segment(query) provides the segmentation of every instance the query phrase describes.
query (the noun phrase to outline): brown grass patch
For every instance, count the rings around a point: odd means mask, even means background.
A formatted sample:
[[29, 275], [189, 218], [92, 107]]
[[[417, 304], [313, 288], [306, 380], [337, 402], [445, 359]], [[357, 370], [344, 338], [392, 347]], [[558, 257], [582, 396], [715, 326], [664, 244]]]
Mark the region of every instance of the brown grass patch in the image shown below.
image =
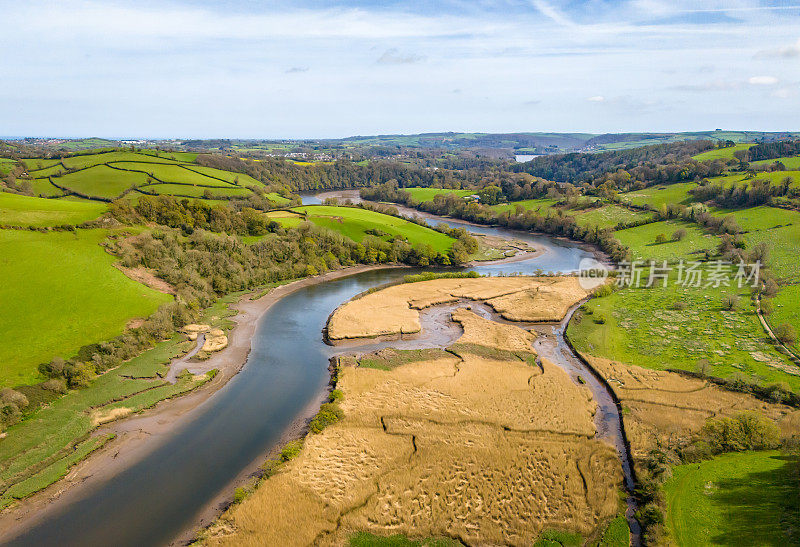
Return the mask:
[[201, 350], [208, 353], [211, 352], [218, 351], [224, 348], [228, 345], [228, 339], [224, 332], [220, 329], [211, 329], [206, 335], [205, 342]]
[[96, 426], [129, 416], [132, 412], [132, 408], [123, 407], [119, 407], [104, 411], [95, 411], [92, 415], [92, 424]]
[[767, 403], [747, 394], [727, 390], [698, 378], [684, 376], [673, 372], [653, 370], [596, 357], [583, 355], [590, 363], [608, 382], [621, 402], [624, 410], [623, 419], [634, 456], [637, 460], [645, 457], [651, 449], [661, 446], [667, 447], [679, 445], [702, 427], [708, 418], [734, 415], [743, 411], [757, 411], [769, 417], [777, 422], [784, 437], [800, 434], [800, 411], [784, 405]]
[[125, 267], [118, 263], [113, 264], [128, 277], [151, 288], [160, 292], [173, 295], [176, 293], [174, 287], [162, 279], [156, 277], [155, 272], [144, 267], [130, 268]]
[[[451, 536], [473, 544], [531, 545], [544, 528], [570, 529], [588, 535], [618, 511], [617, 489], [622, 475], [615, 449], [593, 438], [595, 404], [587, 387], [576, 385], [563, 370], [544, 360], [541, 368], [516, 359], [503, 361], [470, 354], [460, 357], [439, 352], [433, 360], [410, 362], [389, 370], [349, 366], [341, 369], [337, 386], [345, 394], [340, 403], [345, 419], [308, 438], [302, 454], [261, 485], [250, 497], [224, 514], [224, 525], [206, 541], [210, 544], [255, 545], [343, 544], [353, 531], [366, 530], [382, 535], [401, 533], [414, 537]], [[495, 325], [466, 311], [458, 315], [465, 321], [465, 332], [493, 332], [491, 338], [501, 351], [530, 348], [531, 334], [515, 326]]]
[[333, 340], [419, 332], [421, 328], [418, 310], [437, 305], [465, 299], [485, 301], [506, 319], [517, 321], [557, 321], [563, 318], [569, 307], [589, 294], [580, 287], [576, 277], [520, 277], [440, 279], [392, 286], [349, 302], [337, 309], [328, 323], [328, 337]]

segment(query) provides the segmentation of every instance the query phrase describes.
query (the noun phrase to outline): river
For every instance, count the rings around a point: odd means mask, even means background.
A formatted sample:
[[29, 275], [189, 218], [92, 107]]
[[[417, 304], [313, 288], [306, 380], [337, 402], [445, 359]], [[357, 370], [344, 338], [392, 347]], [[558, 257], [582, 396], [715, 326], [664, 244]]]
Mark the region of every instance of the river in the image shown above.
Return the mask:
[[[302, 288], [280, 300], [262, 316], [252, 343], [252, 350], [243, 369], [202, 405], [156, 448], [78, 500], [57, 509], [12, 541], [12, 545], [99, 545], [131, 546], [167, 544], [187, 529], [195, 525], [201, 511], [222, 492], [230, 491], [232, 482], [246, 469], [276, 446], [287, 429], [308, 406], [318, 400], [329, 380], [328, 363], [330, 356], [342, 350], [324, 344], [321, 332], [330, 313], [353, 296], [374, 286], [396, 280], [414, 270], [394, 268], [371, 271]], [[593, 252], [577, 244], [548, 237], [487, 227], [477, 227], [456, 220], [433, 218], [480, 233], [488, 233], [527, 241], [544, 252], [530, 259], [513, 263], [485, 264], [471, 268], [483, 274], [535, 273], [540, 270], [568, 272], [577, 270], [581, 259], [593, 257]], [[627, 462], [616, 405], [601, 404], [598, 420], [600, 434], [620, 449], [623, 461]], [[600, 382], [589, 383], [601, 403], [609, 398]], [[573, 354], [574, 366], [582, 366]], [[584, 369], [584, 377], [592, 376]]]

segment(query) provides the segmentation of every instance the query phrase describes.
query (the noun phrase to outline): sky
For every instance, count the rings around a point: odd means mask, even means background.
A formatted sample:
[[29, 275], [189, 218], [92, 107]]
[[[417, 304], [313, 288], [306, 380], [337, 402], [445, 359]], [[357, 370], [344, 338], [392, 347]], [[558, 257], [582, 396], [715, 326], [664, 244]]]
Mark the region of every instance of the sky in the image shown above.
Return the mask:
[[332, 138], [359, 135], [457, 131], [504, 132], [541, 131], [590, 133], [727, 129], [775, 131], [800, 129], [800, 0], [704, 0], [557, 1], [553, 0], [348, 1], [68, 0], [0, 0], [0, 135], [132, 138]]

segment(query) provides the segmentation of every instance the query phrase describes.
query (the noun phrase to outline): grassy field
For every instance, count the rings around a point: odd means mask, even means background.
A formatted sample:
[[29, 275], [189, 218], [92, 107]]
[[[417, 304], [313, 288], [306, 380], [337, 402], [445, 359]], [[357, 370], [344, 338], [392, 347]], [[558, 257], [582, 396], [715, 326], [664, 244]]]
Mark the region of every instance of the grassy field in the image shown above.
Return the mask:
[[477, 192], [470, 190], [446, 189], [434, 188], [423, 188], [411, 187], [403, 189], [408, 192], [409, 192], [416, 201], [421, 202], [432, 201], [436, 195], [451, 193], [461, 197], [472, 195]]
[[368, 235], [366, 231], [376, 229], [389, 234], [381, 237], [387, 240], [395, 236], [401, 237], [414, 246], [430, 245], [434, 250], [440, 253], [446, 253], [453, 244], [454, 239], [433, 230], [399, 218], [359, 208], [327, 206], [303, 206], [292, 210], [307, 215], [309, 221], [338, 232], [355, 241], [360, 242]]
[[610, 204], [598, 208], [579, 210], [568, 210], [566, 214], [571, 214], [575, 217], [579, 224], [586, 226], [597, 226], [603, 228], [614, 227], [621, 223], [626, 224], [649, 219], [653, 216], [650, 213], [634, 211], [618, 205]]
[[548, 212], [553, 209], [558, 200], [542, 198], [544, 199], [535, 199], [510, 202], [493, 206], [492, 209], [498, 212], [509, 211], [514, 212], [517, 207], [521, 207], [525, 210], [530, 210], [534, 211], [541, 216], [547, 216]]
[[798, 472], [800, 465], [797, 456], [787, 456], [776, 451], [731, 453], [697, 464], [686, 464], [673, 467], [673, 475], [665, 485], [668, 511], [666, 525], [677, 544], [690, 546], [719, 545], [751, 545], [780, 546], [800, 543], [800, 494], [798, 486]]
[[39, 159], [35, 158], [23, 160], [32, 179], [31, 184], [35, 192], [45, 197], [58, 196], [74, 192], [88, 197], [108, 200], [127, 195], [136, 200], [137, 194], [127, 192], [132, 188], [153, 188], [152, 184], [164, 184], [154, 190], [160, 193], [198, 197], [203, 196], [205, 187], [210, 187], [210, 199], [221, 199], [233, 196], [247, 196], [250, 192], [246, 186], [259, 187], [264, 185], [245, 174], [228, 172], [191, 163], [198, 157], [193, 153], [168, 153], [149, 150], [137, 152], [117, 150], [69, 157], [59, 160]]
[[13, 226], [38, 227], [56, 226], [68, 224], [75, 225], [97, 218], [105, 212], [107, 208], [104, 204], [92, 202], [71, 201], [47, 199], [6, 193], [0, 193], [0, 223]]
[[[686, 259], [697, 260], [702, 259], [704, 250], [714, 250], [719, 241], [716, 237], [705, 234], [696, 224], [674, 220], [651, 223], [615, 232], [615, 237], [623, 244], [631, 248], [633, 260], [669, 260]], [[679, 241], [673, 241], [672, 236], [678, 229], [683, 229], [687, 232], [685, 237]], [[668, 240], [664, 243], [655, 243], [656, 237], [662, 233]]]
[[56, 356], [71, 357], [81, 346], [118, 335], [131, 318], [147, 316], [172, 297], [155, 291], [128, 278], [113, 266], [115, 259], [98, 244], [107, 236], [106, 230], [79, 230], [75, 232], [42, 233], [16, 230], [0, 230], [0, 308], [0, 329], [4, 339], [0, 349], [0, 386], [11, 386], [35, 382], [39, 377], [37, 365]]
[[764, 179], [768, 180], [774, 185], [778, 185], [787, 177], [791, 179], [791, 187], [797, 187], [800, 183], [800, 171], [788, 171], [783, 171], [763, 172], [752, 175], [740, 172], [709, 178], [709, 182], [716, 184], [721, 184], [726, 187], [730, 185], [737, 185], [750, 184], [752, 180], [759, 179]]
[[733, 155], [735, 151], [748, 149], [754, 144], [750, 143], [740, 143], [730, 147], [710, 150], [694, 156], [693, 159], [700, 161], [705, 161], [717, 159], [733, 159]]
[[5, 175], [11, 171], [14, 167], [16, 163], [14, 160], [6, 158], [0, 158], [0, 176]]
[[771, 165], [777, 161], [783, 163], [787, 170], [800, 171], [800, 156], [795, 156], [791, 157], [783, 157], [775, 159], [756, 161], [749, 164], [754, 167], [758, 167], [767, 166]]
[[671, 203], [682, 204], [688, 204], [692, 202], [692, 196], [687, 192], [698, 185], [693, 182], [686, 183], [678, 183], [667, 185], [658, 185], [639, 190], [621, 194], [619, 198], [634, 205], [644, 206], [647, 205], [657, 210], [662, 205]]
[[[756, 316], [749, 295], [749, 288], [727, 287], [683, 287], [677, 284], [677, 274], [673, 272], [667, 287], [637, 288], [622, 289], [607, 297], [592, 299], [582, 307], [583, 313], [579, 320], [573, 320], [568, 327], [569, 338], [580, 351], [594, 356], [659, 370], [671, 368], [694, 371], [702, 359], [709, 362], [711, 376], [728, 377], [738, 373], [765, 383], [784, 381], [796, 390], [800, 389], [800, 370], [792, 364], [769, 342]], [[736, 293], [740, 298], [737, 308], [731, 311], [722, 308], [723, 296]], [[705, 267], [704, 284], [707, 280], [709, 268]], [[677, 309], [676, 302], [680, 302], [681, 309]], [[643, 283], [648, 280], [645, 272]]]
[[779, 278], [795, 282], [800, 281], [800, 263], [797, 259], [800, 254], [800, 212], [765, 206], [746, 209], [732, 210], [712, 210], [715, 215], [732, 215], [744, 232], [742, 236], [750, 248], [761, 242], [765, 242], [769, 249], [768, 264]]

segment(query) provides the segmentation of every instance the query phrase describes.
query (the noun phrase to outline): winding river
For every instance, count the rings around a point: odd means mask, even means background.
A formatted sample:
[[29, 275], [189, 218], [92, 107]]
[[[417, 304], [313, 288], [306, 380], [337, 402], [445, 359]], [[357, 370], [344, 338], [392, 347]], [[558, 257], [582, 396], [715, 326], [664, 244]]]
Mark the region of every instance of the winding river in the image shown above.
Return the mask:
[[[370, 271], [298, 289], [280, 300], [262, 316], [252, 343], [252, 350], [243, 369], [203, 404], [156, 448], [84, 496], [52, 513], [9, 543], [15, 545], [99, 545], [131, 546], [167, 544], [197, 523], [200, 512], [222, 492], [230, 491], [232, 482], [278, 444], [286, 431], [308, 407], [318, 403], [329, 380], [328, 363], [330, 356], [343, 350], [324, 344], [321, 333], [330, 312], [351, 297], [374, 286], [396, 280], [414, 270], [396, 268]], [[509, 263], [485, 264], [471, 268], [483, 274], [534, 273], [538, 270], [567, 272], [576, 270], [581, 260], [594, 255], [577, 244], [542, 236], [468, 224], [434, 217], [433, 221], [444, 221], [453, 226], [462, 226], [474, 232], [526, 240], [544, 252], [528, 260]], [[619, 448], [627, 481], [632, 481], [618, 410], [605, 386], [588, 372], [562, 340], [565, 321], [558, 325], [535, 327], [547, 330], [538, 349], [577, 378], [579, 372], [587, 381], [599, 403], [598, 434]], [[305, 198], [304, 203], [320, 202], [318, 198]]]

